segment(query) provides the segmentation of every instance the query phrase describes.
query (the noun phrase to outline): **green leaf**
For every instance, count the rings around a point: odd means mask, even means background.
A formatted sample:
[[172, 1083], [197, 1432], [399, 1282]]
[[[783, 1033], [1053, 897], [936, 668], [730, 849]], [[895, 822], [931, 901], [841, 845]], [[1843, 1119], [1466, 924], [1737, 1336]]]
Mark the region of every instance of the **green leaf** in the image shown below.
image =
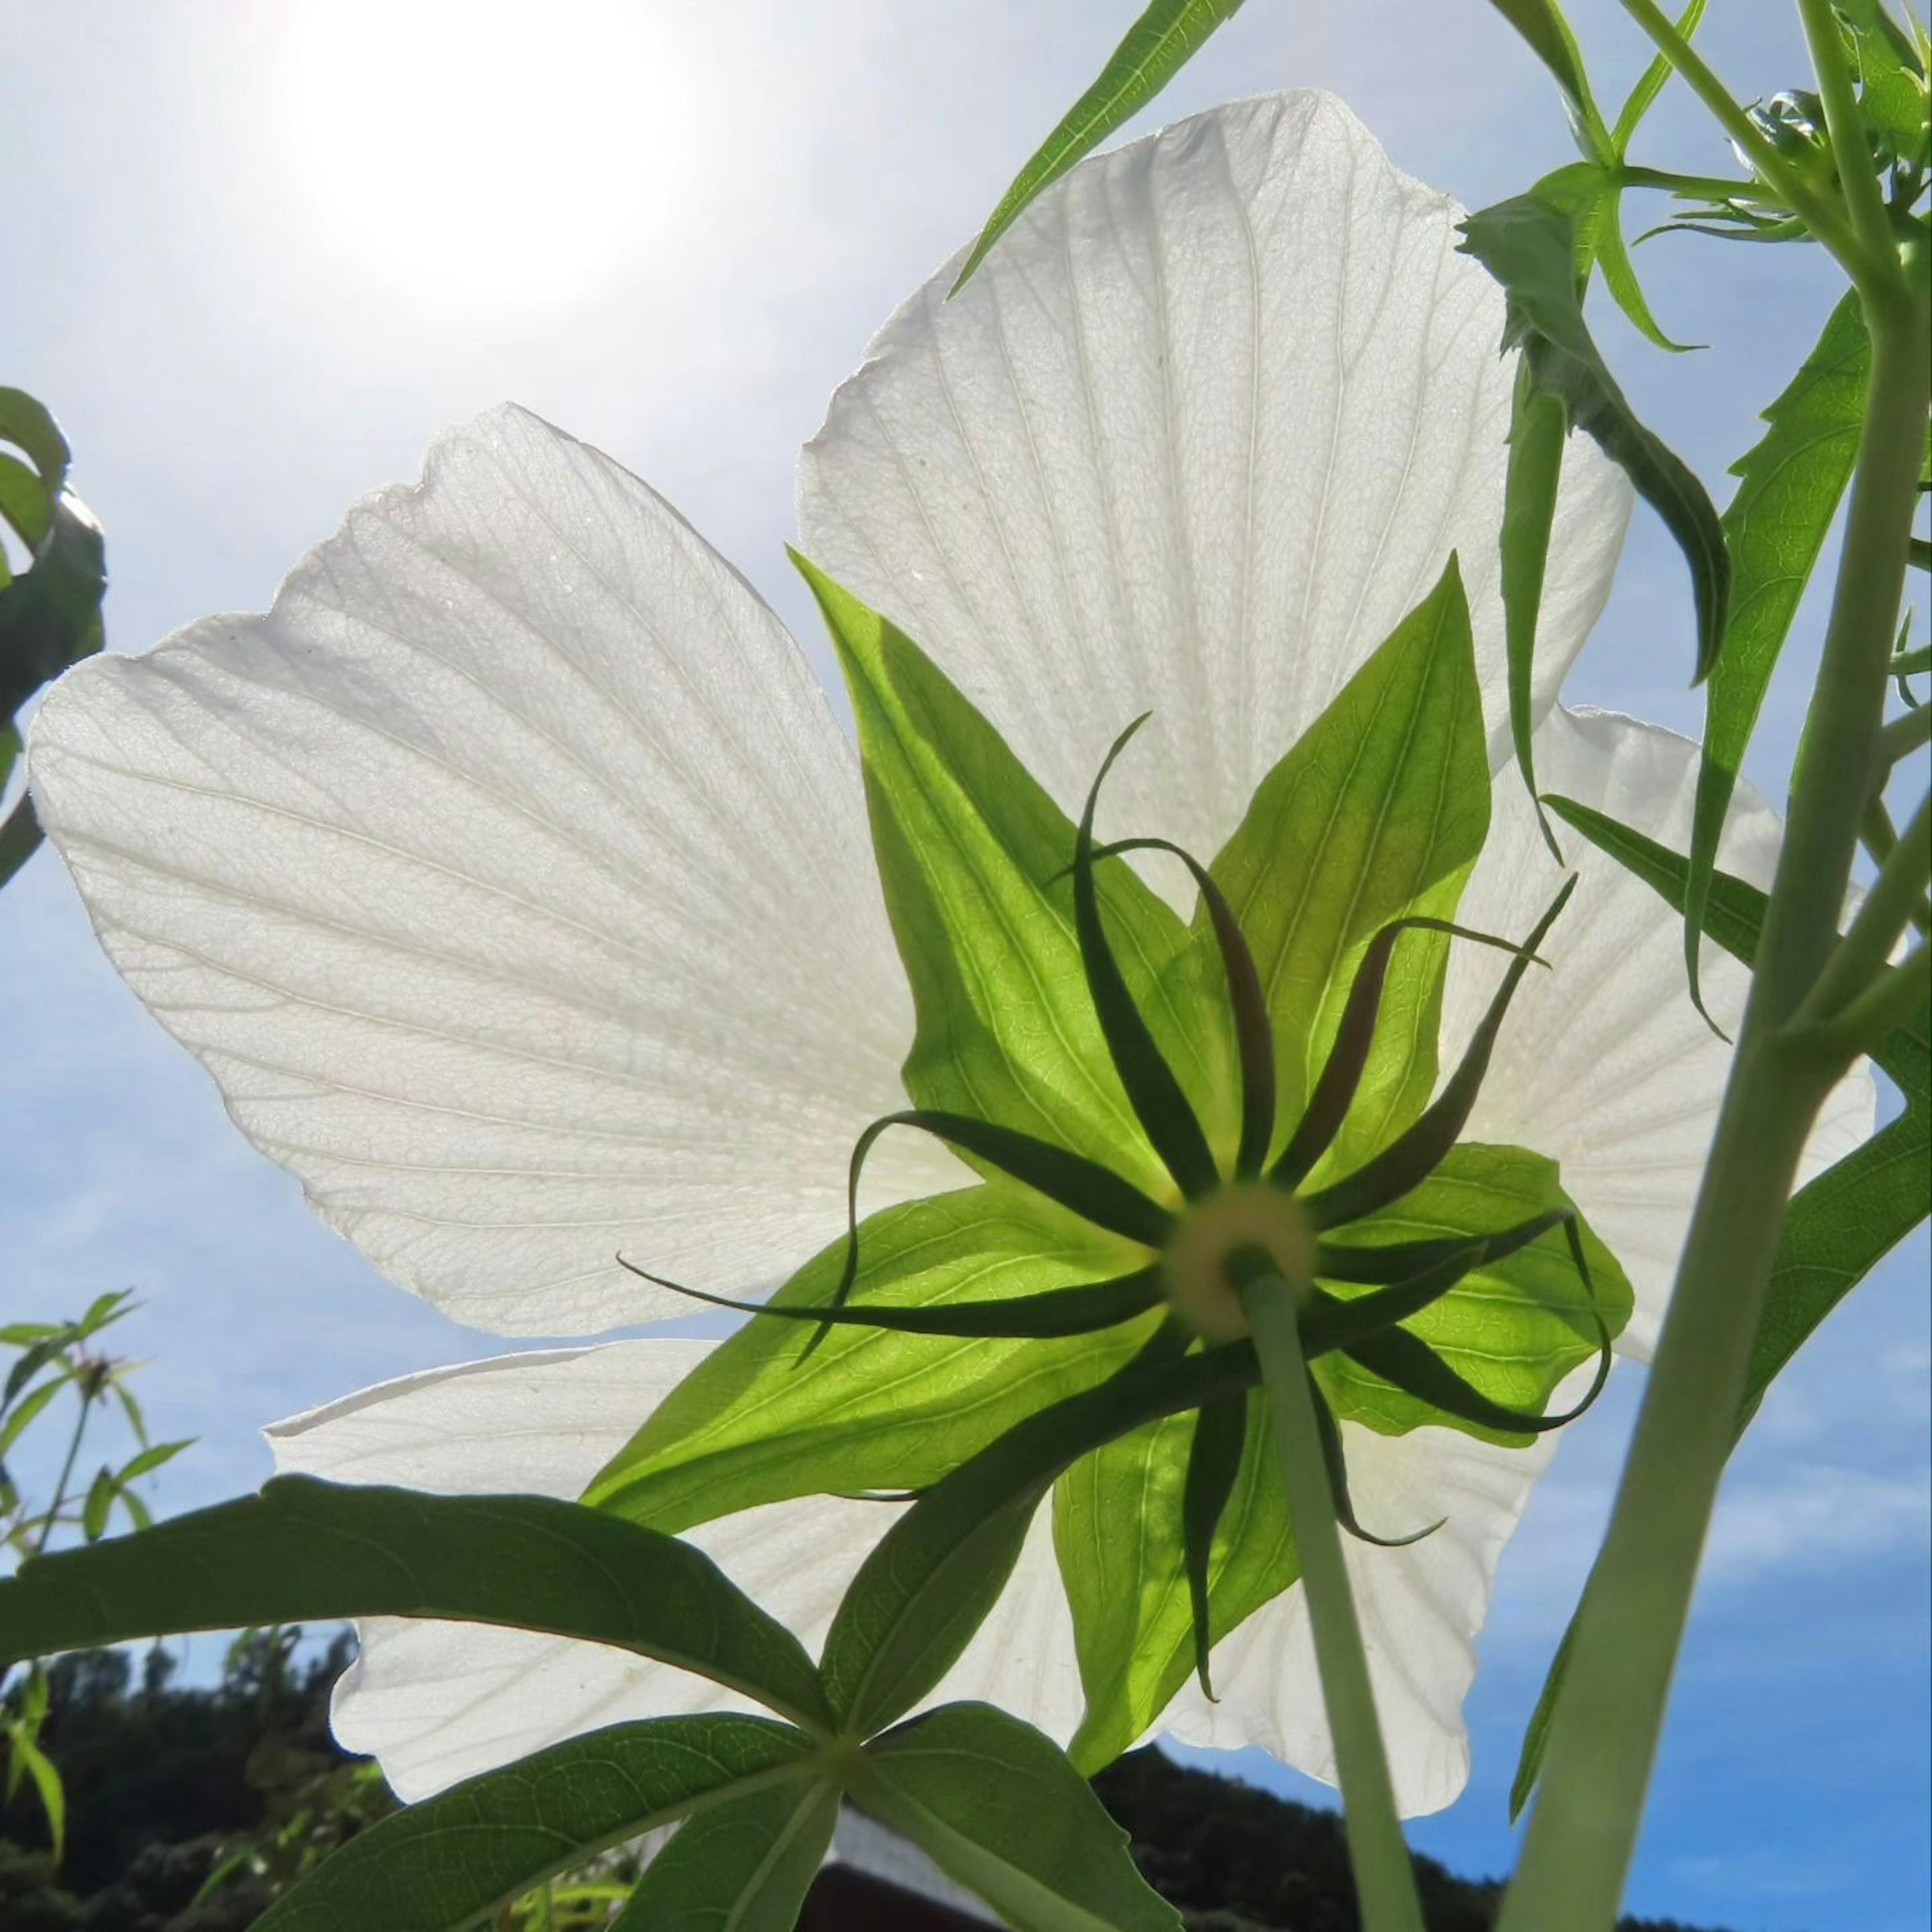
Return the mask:
[[1650, 308], [1625, 244], [1622, 227], [1621, 195], [1613, 187], [1606, 190], [1592, 227], [1595, 257], [1602, 270], [1606, 286], [1625, 316], [1655, 346], [1672, 354], [1687, 352], [1702, 345], [1678, 344], [1664, 332]]
[[1236, 1344], [1177, 1359], [1148, 1360], [1018, 1424], [924, 1494], [894, 1522], [856, 1575], [827, 1634], [821, 1666], [827, 1696], [847, 1730], [863, 1736], [904, 1714], [944, 1676], [1004, 1588], [1034, 1512], [1054, 1480], [1081, 1456], [1143, 1424], [1252, 1385], [1257, 1376], [1252, 1349]]
[[50, 502], [57, 497], [66, 479], [70, 456], [69, 446], [49, 410], [40, 401], [18, 388], [0, 386], [0, 440], [22, 450], [32, 464]]
[[106, 1533], [118, 1488], [112, 1470], [103, 1466], [91, 1483], [82, 1509], [82, 1526], [86, 1542], [97, 1543]]
[[[1564, 448], [1570, 425], [1561, 399], [1538, 386], [1526, 361], [1519, 366], [1514, 385], [1499, 544], [1510, 719], [1516, 764], [1529, 794], [1534, 800], [1533, 680], [1534, 650]], [[1539, 800], [1537, 806], [1539, 824], [1554, 854], [1555, 845]]]
[[[1586, 1226], [1582, 1236], [1594, 1297], [1578, 1276], [1565, 1237], [1556, 1228], [1504, 1258], [1482, 1264], [1403, 1325], [1486, 1398], [1507, 1408], [1540, 1414], [1563, 1378], [1600, 1349], [1592, 1306], [1614, 1336], [1626, 1324], [1634, 1304], [1630, 1286], [1614, 1257]], [[1522, 1148], [1462, 1143], [1422, 1184], [1388, 1208], [1324, 1235], [1325, 1246], [1365, 1250], [1416, 1240], [1462, 1241], [1500, 1232], [1546, 1210], [1570, 1207], [1556, 1162]], [[1392, 1436], [1422, 1426], [1454, 1426], [1487, 1439], [1515, 1442], [1521, 1438], [1466, 1424], [1388, 1383], [1340, 1354], [1324, 1354], [1314, 1370], [1338, 1417]], [[1373, 1292], [1368, 1285], [1324, 1277], [1322, 1286], [1340, 1300]]]
[[950, 292], [956, 295], [1007, 228], [1036, 196], [1159, 94], [1217, 28], [1237, 12], [1243, 0], [1151, 0], [1090, 86], [1011, 183], [982, 230]]
[[[1144, 1192], [1164, 1190], [1167, 1171], [1148, 1142], [1114, 1070], [1086, 984], [1067, 873], [1075, 855], [1076, 831], [992, 727], [905, 635], [799, 558], [833, 636], [856, 715], [880, 880], [916, 1005], [916, 1030], [904, 1081], [914, 1103], [1024, 1132], [1112, 1166]], [[1127, 866], [1108, 865], [1099, 883], [1100, 906], [1130, 993], [1198, 1115], [1232, 1124], [1236, 1106], [1218, 956]], [[1216, 998], [1191, 1003], [1164, 974], [1192, 951]]]
[[[677, 1531], [752, 1505], [812, 1493], [925, 1488], [949, 1473], [1019, 1420], [1106, 1378], [1143, 1344], [1156, 1318], [1111, 1330], [1047, 1341], [933, 1337], [848, 1326], [818, 1333], [802, 1323], [753, 1318], [689, 1374], [591, 1483], [585, 1501], [658, 1530]], [[862, 1224], [860, 1271], [848, 1304], [934, 1307], [969, 1304], [1113, 1278], [1141, 1264], [1145, 1251], [1094, 1228], [1014, 1183], [998, 1181], [886, 1209]], [[830, 1302], [844, 1257], [842, 1239], [814, 1258], [772, 1299], [788, 1307]]]
[[811, 1724], [824, 1715], [814, 1670], [795, 1638], [750, 1601], [699, 1551], [581, 1506], [531, 1496], [441, 1497], [385, 1487], [339, 1486], [290, 1476], [271, 1481], [260, 1494], [192, 1513], [139, 1534], [34, 1560], [0, 1586], [0, 1664], [147, 1636], [379, 1615], [441, 1618], [535, 1630], [608, 1644], [691, 1670]]
[[[1298, 1118], [1337, 1032], [1356, 969], [1376, 932], [1408, 914], [1450, 915], [1488, 830], [1490, 783], [1467, 609], [1458, 568], [1453, 556], [1434, 590], [1395, 629], [1258, 787], [1242, 823], [1210, 868], [1228, 897], [1256, 959], [1274, 1029], [1282, 1139]], [[1330, 1162], [1386, 1143], [1420, 1112], [1435, 1084], [1436, 1039], [1448, 940], [1439, 933], [1416, 932], [1398, 950], [1385, 987], [1373, 1049]]]
[[1492, 5], [1510, 22], [1558, 82], [1575, 119], [1580, 142], [1587, 154], [1602, 155], [1607, 138], [1592, 94], [1577, 43], [1556, 0], [1491, 0]]
[[1697, 677], [1706, 676], [1714, 663], [1726, 622], [1730, 566], [1718, 514], [1698, 478], [1634, 414], [1594, 344], [1584, 318], [1576, 268], [1580, 232], [1595, 212], [1604, 178], [1600, 168], [1578, 163], [1548, 176], [1527, 192], [1469, 216], [1462, 224], [1462, 250], [1480, 261], [1504, 288], [1508, 302], [1504, 346], [1520, 347], [1538, 386], [1561, 399], [1574, 425], [1587, 432], [1627, 473], [1675, 537], [1690, 569], [1698, 617]]
[[[0, 454], [0, 515], [30, 551], [37, 550], [44, 537], [52, 508], [52, 501], [38, 472], [14, 458]], [[10, 573], [3, 558], [0, 558], [0, 587], [10, 580]]]
[[279, 1900], [256, 1922], [263, 1932], [466, 1932], [532, 1888], [608, 1847], [700, 1808], [808, 1783], [817, 1771], [809, 1740], [784, 1725], [747, 1716], [706, 1714], [618, 1725], [568, 1741], [452, 1787], [358, 1834]]
[[[1676, 70], [1667, 57], [1660, 52], [1650, 62], [1624, 101], [1612, 130], [1611, 140], [1616, 156], [1622, 158], [1636, 132]], [[1708, 0], [1691, 0], [1675, 23], [1677, 33], [1687, 42], [1694, 38], [1706, 8]]]
[[47, 1826], [54, 1862], [58, 1867], [64, 1856], [67, 1801], [60, 1772], [26, 1730], [16, 1726], [8, 1734], [10, 1754], [9, 1785], [16, 1782], [22, 1770], [34, 1784]]
[[[1069, 1754], [1083, 1772], [1096, 1772], [1145, 1735], [1198, 1666], [1195, 1607], [1189, 1575], [1184, 1487], [1196, 1425], [1182, 1414], [1142, 1427], [1079, 1459], [1057, 1482], [1054, 1496], [1055, 1549], [1072, 1619], [1087, 1708]], [[1210, 1629], [1216, 1642], [1298, 1580], [1299, 1571], [1265, 1401], [1257, 1390], [1220, 1405], [1245, 1414], [1245, 1444], [1232, 1490], [1209, 1547], [1206, 1569]]]
[[1078, 1772], [1045, 1736], [1018, 1720], [983, 1703], [945, 1706], [872, 1742], [863, 1752], [862, 1795], [868, 1808], [926, 1852], [943, 1870], [991, 1904], [1017, 1932], [1180, 1932], [1181, 1916], [1145, 1884], [1131, 1858], [1127, 1835], [1108, 1815]]
[[99, 526], [76, 499], [65, 494], [56, 502], [48, 532], [32, 566], [0, 590], [0, 717], [10, 718], [32, 692], [74, 663], [100, 649], [103, 640], [100, 606], [106, 583], [104, 543]]
[[682, 1822], [669, 1845], [654, 1856], [611, 1932], [793, 1932], [831, 1841], [839, 1813], [841, 1792], [836, 1782], [822, 1779], [775, 1786], [706, 1808]]
[[1723, 829], [1746, 749], [1783, 645], [1846, 484], [1856, 457], [1870, 368], [1870, 346], [1856, 293], [1846, 294], [1796, 377], [1763, 413], [1768, 433], [1732, 468], [1740, 484], [1723, 520], [1736, 574], [1724, 646], [1708, 685], [1706, 727], [1695, 804], [1684, 924], [1685, 959], [1694, 997], [1698, 998], [1698, 960], [1709, 889]]
[[140, 1450], [124, 1465], [118, 1473], [118, 1482], [124, 1484], [155, 1471], [193, 1444], [194, 1438], [185, 1438], [150, 1446]]

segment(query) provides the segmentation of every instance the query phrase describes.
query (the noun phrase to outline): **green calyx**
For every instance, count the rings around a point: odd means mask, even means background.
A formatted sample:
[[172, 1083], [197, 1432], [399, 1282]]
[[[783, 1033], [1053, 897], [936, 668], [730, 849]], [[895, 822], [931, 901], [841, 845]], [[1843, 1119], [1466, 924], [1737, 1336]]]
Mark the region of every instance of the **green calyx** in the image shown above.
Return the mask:
[[[1434, 1526], [1358, 1521], [1348, 1496], [1342, 1422], [1396, 1435], [1427, 1424], [1518, 1443], [1572, 1418], [1544, 1413], [1558, 1382], [1594, 1355], [1600, 1388], [1628, 1286], [1561, 1191], [1552, 1162], [1461, 1138], [1509, 1005], [1569, 889], [1521, 940], [1468, 931], [1451, 916], [1487, 830], [1489, 776], [1466, 611], [1454, 566], [1264, 781], [1240, 829], [1210, 863], [1152, 834], [1102, 843], [1094, 828], [1102, 782], [1144, 719], [1108, 750], [1076, 824], [1061, 814], [992, 728], [905, 636], [808, 566], [853, 692], [882, 880], [918, 1015], [904, 1108], [873, 1124], [853, 1151], [848, 1233], [765, 1304], [684, 1291], [760, 1316], [718, 1350], [598, 1476], [589, 1499], [644, 1523], [679, 1528], [756, 1503], [819, 1492], [919, 1498], [905, 1523], [938, 1503], [948, 1479], [1063, 1413], [1077, 1451], [1028, 1478], [1018, 1522], [1048, 1492], [1090, 1707], [1074, 1754], [1090, 1769], [1134, 1741], [1226, 1632], [1297, 1579], [1236, 1273], [1253, 1252], [1295, 1290], [1337, 1520], [1368, 1543], [1397, 1544]], [[860, 1217], [858, 1186], [871, 1147], [893, 1128], [938, 1137], [984, 1178], [979, 1186]], [[1500, 988], [1458, 1066], [1438, 1082], [1434, 1050], [1448, 949], [1464, 940], [1510, 955]], [[1146, 851], [1184, 868], [1198, 895], [1190, 926], [1124, 860]]]

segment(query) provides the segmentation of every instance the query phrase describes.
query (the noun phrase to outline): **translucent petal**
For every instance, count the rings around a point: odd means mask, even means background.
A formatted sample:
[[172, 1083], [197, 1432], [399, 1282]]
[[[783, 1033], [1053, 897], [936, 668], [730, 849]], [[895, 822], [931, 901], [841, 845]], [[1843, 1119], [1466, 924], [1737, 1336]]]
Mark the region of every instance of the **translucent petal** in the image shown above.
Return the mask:
[[[1580, 875], [1577, 892], [1541, 947], [1553, 970], [1528, 974], [1504, 1027], [1466, 1136], [1525, 1146], [1559, 1161], [1565, 1186], [1628, 1274], [1637, 1304], [1618, 1351], [1645, 1360], [1653, 1347], [1685, 1234], [1732, 1054], [1692, 1007], [1687, 993], [1680, 917], [1660, 897], [1581, 838], [1558, 826], [1567, 862]], [[1540, 728], [1534, 749], [1540, 784], [1603, 811], [1680, 851], [1687, 850], [1697, 766], [1696, 746], [1672, 733], [1611, 713], [1555, 708]], [[1535, 918], [1564, 874], [1543, 848], [1530, 806], [1513, 772], [1497, 779], [1492, 830], [1458, 916], [1486, 930], [1520, 932]], [[1741, 785], [1719, 858], [1721, 866], [1759, 885], [1768, 884], [1781, 836], [1780, 820], [1750, 788]], [[1862, 1065], [1830, 1097], [1807, 1152], [1806, 1176], [1848, 1151], [1872, 1130], [1876, 1092]], [[1453, 950], [1442, 1024], [1444, 1063], [1460, 1051], [1495, 982], [1498, 965], [1479, 948]], [[1744, 968], [1707, 941], [1703, 964], [1706, 1001], [1718, 1023], [1734, 1032], [1748, 983]]]
[[[1459, 552], [1470, 599], [1495, 762], [1508, 752], [1497, 549], [1513, 368], [1498, 357], [1503, 298], [1484, 270], [1455, 251], [1454, 206], [1394, 170], [1368, 133], [1331, 97], [1299, 92], [1216, 109], [1082, 167], [1040, 200], [956, 300], [945, 299], [958, 264], [946, 266], [885, 326], [801, 461], [803, 548], [854, 592], [898, 621], [978, 702], [1064, 807], [1074, 807], [1114, 734], [1144, 710], [1154, 718], [1111, 783], [1102, 819], [1108, 833], [1158, 834], [1208, 855], [1234, 828], [1261, 777]], [[1606, 596], [1630, 501], [1623, 478], [1580, 437], [1571, 443], [1545, 594], [1538, 704], [1547, 704]]]
[[[878, 898], [854, 761], [802, 659], [767, 608], [661, 499], [611, 461], [522, 411], [503, 409], [448, 435], [431, 451], [421, 484], [371, 496], [289, 576], [267, 615], [205, 620], [142, 658], [98, 657], [60, 682], [33, 732], [34, 791], [111, 956], [160, 1018], [209, 1066], [243, 1130], [299, 1176], [315, 1205], [382, 1270], [470, 1324], [506, 1334], [587, 1334], [670, 1312], [675, 1300], [617, 1269], [614, 1254], [739, 1292], [769, 1287], [842, 1226], [844, 1154], [865, 1121], [896, 1104], [910, 1010]], [[884, 1155], [868, 1203], [950, 1184], [932, 1151], [908, 1146]]]
[[[655, 1340], [497, 1358], [388, 1383], [274, 1426], [268, 1433], [280, 1468], [342, 1481], [394, 1483], [445, 1493], [511, 1490], [574, 1496], [648, 1412], [706, 1353], [708, 1343]], [[398, 1794], [411, 1801], [563, 1738], [616, 1720], [705, 1709], [734, 1700], [706, 1680], [609, 1648], [531, 1634], [436, 1622], [374, 1618], [361, 1625], [362, 1654], [337, 1686], [333, 1722], [345, 1748], [377, 1756]], [[901, 1506], [816, 1497], [749, 1510], [688, 1533], [756, 1600], [816, 1650], [850, 1578]], [[1012, 1583], [967, 1652], [928, 1702], [988, 1696], [1066, 1741], [1078, 1723], [1081, 1703], [1070, 1626], [1042, 1510]]]
[[[1405, 1816], [1437, 1811], [1455, 1800], [1467, 1780], [1470, 1754], [1462, 1706], [1476, 1671], [1474, 1639], [1485, 1618], [1497, 1561], [1555, 1447], [1551, 1438], [1526, 1449], [1504, 1449], [1450, 1430], [1425, 1428], [1390, 1438], [1345, 1421], [1340, 1426], [1354, 1509], [1365, 1528], [1395, 1535], [1444, 1519], [1442, 1528], [1406, 1548], [1377, 1549], [1345, 1538], [1343, 1544], [1399, 1805]], [[1162, 1726], [1186, 1743], [1223, 1750], [1255, 1744], [1332, 1784], [1336, 1772], [1303, 1592], [1295, 1588], [1258, 1611], [1216, 1646], [1212, 1660], [1219, 1704], [1209, 1704], [1191, 1682], [1169, 1708]]]

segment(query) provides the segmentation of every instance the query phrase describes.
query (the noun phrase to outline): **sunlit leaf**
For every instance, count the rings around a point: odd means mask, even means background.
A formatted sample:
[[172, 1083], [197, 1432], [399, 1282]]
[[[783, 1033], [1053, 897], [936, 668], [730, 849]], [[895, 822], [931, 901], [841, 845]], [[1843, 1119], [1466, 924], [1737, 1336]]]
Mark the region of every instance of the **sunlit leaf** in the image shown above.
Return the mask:
[[[833, 634], [857, 722], [876, 854], [894, 932], [913, 991], [918, 1026], [904, 1079], [916, 1105], [967, 1115], [1030, 1134], [1112, 1166], [1142, 1190], [1160, 1190], [1167, 1178], [1114, 1072], [1085, 981], [1067, 872], [1075, 854], [1076, 829], [1019, 763], [998, 734], [905, 635], [800, 560]], [[1218, 961], [1208, 934], [1196, 935], [1126, 865], [1107, 865], [1099, 880], [1100, 906], [1129, 989], [1198, 1114], [1232, 1117], [1236, 1107]], [[1187, 1001], [1168, 968], [1190, 951], [1198, 951], [1216, 1000]]]
[[1127, 1835], [1108, 1815], [1078, 1772], [1046, 1737], [1018, 1719], [983, 1703], [944, 1706], [872, 1742], [863, 1752], [861, 1794], [869, 1808], [922, 1850], [947, 1874], [987, 1901], [1016, 1932], [1180, 1932], [1181, 1916], [1142, 1880], [1130, 1853]]
[[814, 1771], [809, 1740], [785, 1725], [745, 1715], [680, 1716], [611, 1726], [565, 1742], [454, 1786], [361, 1832], [273, 1905], [256, 1923], [262, 1932], [466, 1932], [547, 1878], [584, 1862], [590, 1856], [698, 1809], [812, 1784]]
[[1586, 153], [1600, 154], [1606, 140], [1575, 38], [1556, 0], [1491, 0], [1492, 5], [1508, 20], [1556, 80], [1570, 108], [1580, 142]]
[[[686, 1378], [592, 1483], [585, 1500], [659, 1530], [677, 1531], [754, 1504], [813, 1493], [923, 1488], [949, 1473], [1015, 1422], [1099, 1382], [1127, 1362], [1146, 1337], [1150, 1322], [1052, 1341], [944, 1338], [841, 1326], [813, 1345], [815, 1328], [782, 1320], [751, 1320]], [[927, 1309], [970, 1304], [1114, 1278], [1138, 1264], [1144, 1251], [1101, 1233], [1014, 1184], [1000, 1181], [885, 1210], [862, 1224], [860, 1271], [848, 1306], [884, 1304]], [[844, 1261], [842, 1239], [819, 1255], [773, 1298], [779, 1305], [806, 1307], [830, 1302]]]
[[[1490, 784], [1480, 698], [1461, 575], [1453, 557], [1436, 587], [1378, 648], [1258, 787], [1244, 820], [1211, 866], [1252, 951], [1273, 1024], [1280, 1119], [1291, 1125], [1298, 1117], [1337, 1030], [1363, 952], [1389, 921], [1411, 914], [1450, 915], [1488, 830]], [[1433, 1087], [1446, 938], [1422, 932], [1406, 940], [1389, 974], [1371, 1055], [1332, 1159], [1384, 1142], [1419, 1113]]]
[[1000, 236], [1033, 200], [1158, 94], [1216, 28], [1238, 10], [1243, 0], [1151, 0], [1090, 86], [1081, 97], [1013, 181], [991, 215], [952, 286], [954, 294], [968, 280]]

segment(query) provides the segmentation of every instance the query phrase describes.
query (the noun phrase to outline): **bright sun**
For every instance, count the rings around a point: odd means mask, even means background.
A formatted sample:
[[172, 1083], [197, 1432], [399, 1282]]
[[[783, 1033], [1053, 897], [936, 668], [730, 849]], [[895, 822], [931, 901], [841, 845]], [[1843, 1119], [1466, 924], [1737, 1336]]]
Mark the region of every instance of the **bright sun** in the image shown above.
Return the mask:
[[332, 240], [412, 298], [439, 306], [547, 305], [580, 296], [624, 256], [647, 241], [655, 209], [671, 188], [664, 161], [675, 145], [676, 86], [666, 84], [664, 37], [653, 26], [651, 0], [560, 0], [542, 8], [510, 0], [303, 0], [287, 9], [282, 44], [285, 130], [304, 187]]

